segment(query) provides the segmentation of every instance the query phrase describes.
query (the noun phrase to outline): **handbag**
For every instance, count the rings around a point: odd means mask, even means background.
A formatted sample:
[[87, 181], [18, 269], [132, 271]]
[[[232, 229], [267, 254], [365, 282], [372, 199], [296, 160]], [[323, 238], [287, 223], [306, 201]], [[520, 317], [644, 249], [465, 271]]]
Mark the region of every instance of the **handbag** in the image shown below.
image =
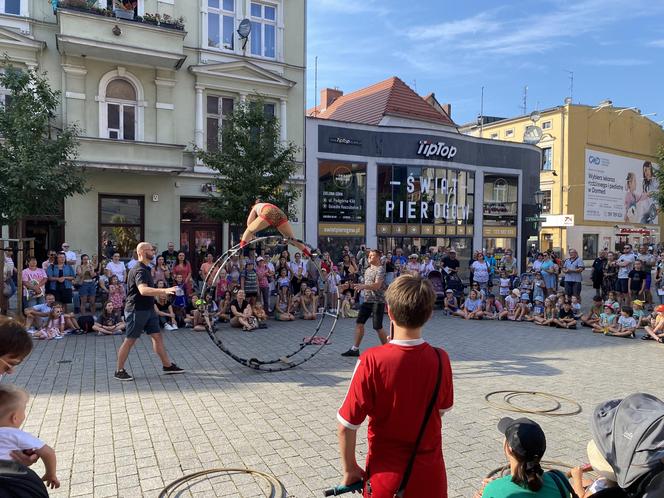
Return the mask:
[[442, 376], [442, 363], [439, 351], [434, 348], [438, 362], [438, 368], [436, 385], [430, 401], [425, 413], [424, 418], [407, 465], [401, 482], [397, 490], [394, 495], [395, 498], [403, 498], [404, 493], [408, 483], [422, 438], [427, 425], [435, 406], [439, 393]]

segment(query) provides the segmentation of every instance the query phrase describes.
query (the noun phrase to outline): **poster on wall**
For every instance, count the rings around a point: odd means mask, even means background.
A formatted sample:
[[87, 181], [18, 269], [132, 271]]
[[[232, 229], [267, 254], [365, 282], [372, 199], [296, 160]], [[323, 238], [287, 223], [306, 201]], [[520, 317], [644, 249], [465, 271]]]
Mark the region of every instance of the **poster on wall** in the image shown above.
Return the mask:
[[319, 161], [319, 222], [352, 223], [363, 223], [365, 219], [366, 173], [366, 165], [362, 164], [333, 161]]
[[585, 177], [584, 218], [587, 220], [613, 222], [623, 222], [645, 224], [658, 224], [657, 207], [653, 194], [659, 187], [652, 171], [657, 165], [648, 161], [598, 151], [586, 148], [585, 161]]

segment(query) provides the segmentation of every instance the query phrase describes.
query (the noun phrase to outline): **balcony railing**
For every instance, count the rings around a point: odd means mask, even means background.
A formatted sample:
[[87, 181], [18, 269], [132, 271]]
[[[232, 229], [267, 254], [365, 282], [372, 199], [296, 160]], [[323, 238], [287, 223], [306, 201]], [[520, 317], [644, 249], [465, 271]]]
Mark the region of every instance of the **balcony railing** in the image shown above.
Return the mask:
[[103, 17], [116, 18], [132, 22], [141, 23], [157, 26], [169, 29], [174, 29], [184, 31], [185, 27], [183, 17], [175, 18], [165, 14], [153, 14], [147, 13], [142, 16], [135, 15], [132, 10], [116, 9], [100, 8], [96, 6], [96, 2], [92, 2], [88, 0], [61, 0], [57, 3], [59, 8], [83, 12]]

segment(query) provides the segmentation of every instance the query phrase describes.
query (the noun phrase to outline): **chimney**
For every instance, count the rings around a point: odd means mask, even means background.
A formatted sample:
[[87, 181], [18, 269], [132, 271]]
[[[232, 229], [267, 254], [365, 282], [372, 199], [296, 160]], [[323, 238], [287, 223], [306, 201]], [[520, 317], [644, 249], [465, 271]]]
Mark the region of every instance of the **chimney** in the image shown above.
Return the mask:
[[451, 104], [449, 103], [445, 103], [447, 104], [441, 104], [441, 107], [450, 118], [451, 118]]
[[322, 111], [324, 110], [340, 97], [343, 95], [343, 91], [338, 89], [326, 88], [321, 90], [320, 101], [320, 110]]

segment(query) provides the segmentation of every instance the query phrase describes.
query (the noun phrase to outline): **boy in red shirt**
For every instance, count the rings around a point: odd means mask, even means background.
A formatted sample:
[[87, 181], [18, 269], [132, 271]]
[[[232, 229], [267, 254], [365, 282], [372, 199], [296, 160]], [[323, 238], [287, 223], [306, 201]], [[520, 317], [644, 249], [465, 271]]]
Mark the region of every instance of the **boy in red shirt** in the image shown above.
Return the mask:
[[[432, 347], [422, 339], [422, 328], [432, 315], [436, 296], [430, 281], [416, 276], [404, 275], [395, 280], [389, 287], [386, 294], [388, 312], [393, 328], [392, 340], [388, 344], [366, 350], [359, 359], [346, 397], [337, 415], [339, 443], [343, 470], [343, 484], [348, 485], [364, 479], [364, 496], [374, 498], [392, 498], [400, 486], [437, 383], [440, 359], [442, 374], [434, 408], [425, 428], [403, 498], [447, 498], [447, 485], [441, 438], [441, 415], [453, 407], [452, 371], [448, 355], [444, 350]], [[355, 453], [357, 430], [367, 416], [369, 417], [368, 438], [368, 452], [365, 471], [357, 463]]]

